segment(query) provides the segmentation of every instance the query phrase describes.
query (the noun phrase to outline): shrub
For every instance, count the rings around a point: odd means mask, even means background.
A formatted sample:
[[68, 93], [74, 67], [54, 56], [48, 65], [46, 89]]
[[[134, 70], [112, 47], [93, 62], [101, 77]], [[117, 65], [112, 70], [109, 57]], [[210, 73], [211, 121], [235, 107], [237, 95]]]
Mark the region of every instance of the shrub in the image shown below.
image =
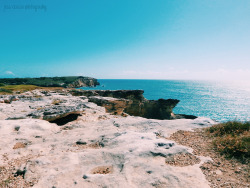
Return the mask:
[[212, 136], [214, 137], [213, 143], [215, 148], [222, 154], [225, 154], [227, 157], [240, 159], [243, 162], [249, 161], [250, 153], [250, 132], [249, 130], [250, 126], [250, 122], [245, 122], [229, 121], [231, 122], [221, 123], [213, 126], [209, 128], [208, 129], [208, 133]]
[[29, 91], [36, 89], [38, 89], [42, 88], [37, 86], [31, 85], [4, 85], [6, 86], [2, 86], [0, 89], [0, 93], [2, 94], [6, 94], [16, 92], [22, 92], [20, 93], [24, 92]]
[[7, 93], [11, 94], [12, 92], [12, 91], [7, 89], [1, 88], [0, 89], [0, 93]]
[[208, 129], [210, 133], [215, 136], [222, 136], [227, 134], [236, 135], [237, 135], [244, 133], [242, 132], [249, 131], [250, 123], [250, 122], [245, 122], [245, 123], [234, 121], [228, 121], [230, 122], [221, 123], [213, 126]]

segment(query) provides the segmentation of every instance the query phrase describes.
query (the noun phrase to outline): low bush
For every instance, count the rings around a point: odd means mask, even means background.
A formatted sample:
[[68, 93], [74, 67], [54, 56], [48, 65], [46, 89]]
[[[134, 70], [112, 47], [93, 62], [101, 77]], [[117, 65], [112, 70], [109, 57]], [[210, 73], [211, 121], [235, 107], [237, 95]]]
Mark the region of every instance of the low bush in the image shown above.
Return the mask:
[[1, 89], [3, 89], [8, 90], [12, 92], [15, 91], [19, 91], [23, 92], [32, 90], [42, 88], [34, 85], [4, 85], [6, 86], [2, 86]]
[[12, 92], [12, 91], [7, 89], [1, 88], [0, 89], [0, 94], [6, 94], [4, 93], [11, 94]]
[[230, 122], [221, 123], [213, 126], [208, 129], [210, 133], [211, 133], [215, 136], [221, 136], [229, 134], [234, 135], [238, 135], [244, 133], [245, 131], [249, 131], [250, 123], [250, 122], [244, 122], [246, 123], [235, 121], [228, 121]]
[[208, 133], [213, 137], [214, 137], [213, 143], [215, 148], [222, 154], [224, 154], [228, 157], [232, 158], [236, 158], [242, 161], [242, 162], [246, 162], [249, 161], [250, 153], [250, 132], [249, 130], [250, 126], [250, 122], [246, 122], [230, 121], [231, 122], [221, 123], [213, 126], [209, 128], [208, 129]]

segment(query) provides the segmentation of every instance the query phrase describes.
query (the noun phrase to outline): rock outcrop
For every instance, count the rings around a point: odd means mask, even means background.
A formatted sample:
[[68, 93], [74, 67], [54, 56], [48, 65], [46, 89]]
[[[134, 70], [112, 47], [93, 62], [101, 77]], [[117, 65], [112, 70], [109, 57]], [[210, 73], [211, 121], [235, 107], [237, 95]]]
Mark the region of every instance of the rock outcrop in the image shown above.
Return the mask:
[[52, 105], [47, 105], [43, 107], [34, 109], [34, 111], [33, 111], [27, 115], [33, 118], [39, 119], [43, 119], [48, 121], [52, 121], [66, 116], [72, 114], [78, 114], [83, 111], [86, 107], [86, 106], [83, 101], [77, 100], [79, 101], [70, 101], [73, 103], [69, 104], [65, 101], [63, 101], [58, 104], [56, 102], [53, 106], [54, 101], [51, 102]]
[[90, 97], [89, 98], [89, 102], [92, 102], [100, 106], [105, 107], [107, 113], [110, 113], [114, 115], [124, 115], [124, 109], [131, 105], [132, 101], [131, 100], [121, 99], [113, 98], [109, 97], [105, 97], [94, 96]]
[[[143, 96], [144, 90], [71, 90], [71, 94], [74, 96], [84, 96], [91, 97], [90, 101], [95, 103], [100, 106], [106, 107], [107, 112], [111, 112], [114, 114], [122, 114], [123, 112], [134, 116], [138, 116], [151, 119], [179, 119], [183, 118], [190, 119], [194, 119], [198, 117], [194, 116], [173, 114], [173, 108], [178, 104], [179, 100], [175, 99], [166, 99], [152, 100], [148, 100]], [[116, 108], [120, 110], [117, 111], [115, 110]]]
[[67, 77], [50, 77], [30, 78], [0, 78], [0, 83], [7, 85], [34, 85], [44, 87], [61, 87], [70, 88], [89, 87], [94, 87], [97, 85], [99, 85], [99, 82], [95, 78], [79, 76], [69, 76]]
[[[18, 95], [9, 103], [0, 103], [0, 187], [49, 187], [91, 187], [95, 188], [100, 187], [129, 187], [133, 188], [140, 187], [147, 187], [152, 188], [156, 187], [197, 188], [208, 188], [209, 184], [201, 170], [200, 166], [210, 159], [192, 153], [192, 149], [188, 148], [168, 139], [169, 135], [178, 130], [189, 130], [196, 128], [209, 126], [215, 122], [206, 118], [169, 120], [160, 120], [131, 116], [124, 117], [119, 115], [124, 113], [132, 100], [139, 102], [145, 106], [149, 105], [151, 109], [148, 113], [153, 113], [157, 108], [162, 109], [171, 108], [177, 101], [160, 100], [151, 102], [143, 98], [141, 91], [114, 92], [117, 97], [119, 92], [123, 98], [114, 98], [109, 90], [109, 97], [97, 96], [73, 96], [68, 93], [68, 88], [61, 91], [48, 91], [36, 90]], [[5, 99], [13, 98], [13, 95], [1, 97]], [[182, 163], [175, 163], [175, 159], [182, 159]]]
[[150, 119], [175, 119], [174, 113], [173, 112], [173, 108], [178, 104], [179, 100], [175, 99], [161, 99], [157, 100], [146, 100], [140, 103], [136, 101], [136, 102], [131, 104], [128, 108], [125, 109], [125, 112], [131, 115], [139, 116], [144, 117]]
[[9, 104], [13, 102], [11, 101], [15, 101], [19, 99], [14, 95], [6, 95], [8, 96], [3, 95], [1, 96], [0, 94], [0, 103], [8, 103]]
[[98, 79], [87, 77], [78, 77], [76, 80], [71, 83], [69, 83], [65, 86], [68, 88], [72, 88], [87, 87], [94, 87], [100, 84], [99, 83], [97, 80]]
[[100, 96], [104, 97], [119, 98], [128, 99], [134, 101], [142, 101], [146, 100], [143, 95], [144, 91], [142, 90], [71, 90], [70, 93], [74, 96], [84, 96], [88, 97], [93, 96]]

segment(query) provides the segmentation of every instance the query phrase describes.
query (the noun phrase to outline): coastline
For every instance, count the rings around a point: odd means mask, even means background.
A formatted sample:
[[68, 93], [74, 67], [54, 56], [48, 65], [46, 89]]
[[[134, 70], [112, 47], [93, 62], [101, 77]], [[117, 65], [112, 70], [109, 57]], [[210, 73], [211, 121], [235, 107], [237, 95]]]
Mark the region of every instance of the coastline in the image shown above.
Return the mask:
[[[89, 101], [94, 96], [72, 96], [72, 89], [37, 89], [12, 96], [10, 100], [0, 104], [0, 136], [2, 141], [0, 145], [0, 168], [1, 186], [18, 187], [98, 187], [102, 186], [113, 187], [183, 187], [210, 187], [209, 179], [207, 179], [201, 167], [212, 159], [209, 156], [205, 157], [199, 154], [194, 153], [192, 147], [180, 144], [170, 136], [178, 131], [193, 131], [193, 129], [212, 126], [215, 122], [208, 118], [182, 119], [167, 120], [151, 119], [135, 116], [107, 112], [107, 108]], [[169, 156], [188, 156], [181, 167], [168, 162]]]
[[169, 98], [181, 100], [174, 109], [174, 113], [179, 114], [189, 114], [201, 117], [205, 117], [216, 120], [220, 122], [235, 121], [233, 120], [244, 121], [250, 121], [249, 116], [250, 118], [250, 97], [250, 84], [245, 82], [236, 81], [228, 82], [224, 81], [186, 80], [130, 80], [122, 79], [124, 80], [116, 79], [98, 79], [100, 85], [95, 88], [81, 88], [84, 90], [116, 90], [120, 89], [129, 90], [141, 89], [144, 90], [144, 95], [147, 100], [156, 100], [160, 98], [168, 99]]

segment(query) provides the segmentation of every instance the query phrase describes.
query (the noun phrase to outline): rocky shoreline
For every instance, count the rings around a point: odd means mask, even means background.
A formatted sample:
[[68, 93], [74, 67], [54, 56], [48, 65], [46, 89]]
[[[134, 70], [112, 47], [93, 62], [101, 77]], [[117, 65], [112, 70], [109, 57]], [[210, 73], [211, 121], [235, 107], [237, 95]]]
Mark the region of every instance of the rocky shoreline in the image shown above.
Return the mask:
[[[190, 147], [181, 145], [168, 138], [172, 134], [178, 130], [191, 131], [195, 128], [212, 126], [215, 122], [207, 118], [196, 117], [185, 119], [178, 119], [178, 115], [173, 114], [172, 110], [179, 100], [172, 99], [168, 100], [148, 101], [143, 96], [143, 91], [85, 91], [93, 94], [84, 94], [79, 90], [66, 89], [56, 90], [45, 90], [39, 89], [20, 94], [0, 96], [0, 187], [124, 187], [211, 187], [200, 167], [212, 158], [196, 155]], [[181, 166], [171, 164], [168, 160], [175, 156], [179, 159], [186, 158], [192, 162], [185, 161]], [[157, 110], [166, 116], [155, 117], [153, 112]], [[141, 113], [137, 116], [133, 113], [137, 111]]]
[[105, 107], [107, 112], [117, 115], [121, 115], [125, 113], [130, 114], [128, 115], [138, 116], [150, 119], [190, 119], [194, 119], [198, 117], [192, 115], [176, 114], [173, 113], [173, 109], [180, 101], [176, 99], [168, 99], [148, 100], [143, 96], [144, 90], [71, 90], [70, 93], [74, 96], [87, 96], [89, 99], [89, 101], [101, 106]]

